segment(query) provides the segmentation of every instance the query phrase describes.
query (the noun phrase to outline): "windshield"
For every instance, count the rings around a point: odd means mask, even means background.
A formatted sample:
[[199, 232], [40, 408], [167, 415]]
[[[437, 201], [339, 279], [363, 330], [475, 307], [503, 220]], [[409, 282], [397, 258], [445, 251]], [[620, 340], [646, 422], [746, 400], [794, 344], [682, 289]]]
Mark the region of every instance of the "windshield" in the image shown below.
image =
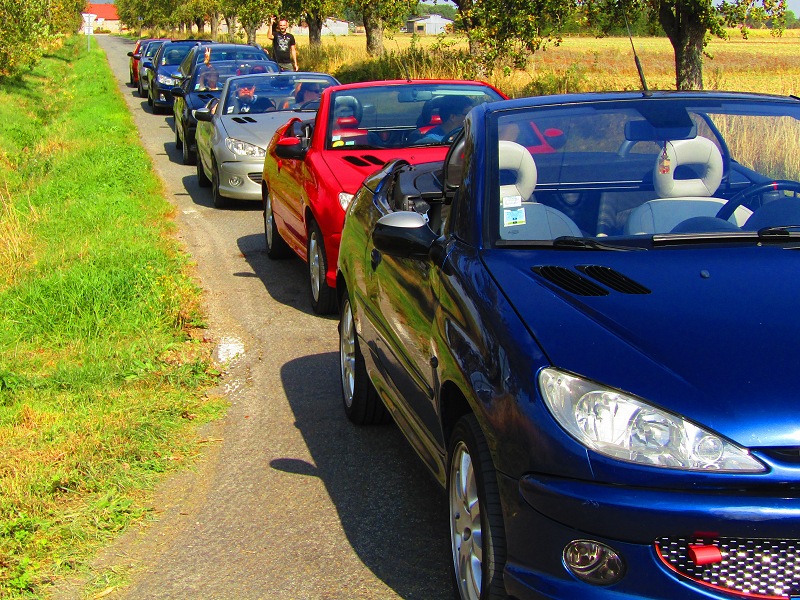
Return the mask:
[[259, 113], [281, 111], [306, 110], [317, 110], [320, 93], [326, 88], [339, 83], [329, 75], [289, 72], [278, 74], [266, 74], [235, 78], [230, 81], [222, 109], [222, 114]]
[[163, 40], [158, 42], [152, 42], [148, 43], [143, 54], [143, 57], [152, 58], [157, 52], [159, 48], [164, 44]]
[[617, 101], [572, 103], [504, 111], [490, 119], [489, 132], [497, 151], [488, 180], [489, 237], [503, 245], [557, 240], [555, 245], [593, 247], [603, 244], [649, 245], [662, 239], [750, 236], [771, 227], [800, 225], [800, 152], [800, 103], [776, 102], [746, 98], [736, 100], [711, 96], [701, 99], [672, 97]]
[[167, 66], [176, 66], [180, 64], [195, 44], [165, 44], [163, 53], [161, 56], [160, 64]]
[[501, 99], [499, 94], [487, 86], [456, 84], [397, 84], [340, 90], [332, 94], [326, 148], [331, 149], [374, 148], [399, 148], [413, 146], [432, 146], [448, 144], [462, 127], [466, 115], [473, 106]]

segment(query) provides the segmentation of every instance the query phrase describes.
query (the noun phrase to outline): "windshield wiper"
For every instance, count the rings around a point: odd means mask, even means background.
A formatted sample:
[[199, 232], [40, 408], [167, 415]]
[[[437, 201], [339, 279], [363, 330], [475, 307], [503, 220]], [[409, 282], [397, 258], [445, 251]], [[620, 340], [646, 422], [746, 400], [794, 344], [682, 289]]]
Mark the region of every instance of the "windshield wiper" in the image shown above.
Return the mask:
[[616, 245], [599, 241], [593, 238], [570, 236], [561, 236], [554, 239], [552, 243], [554, 247], [585, 249], [598, 250], [625, 251], [642, 250], [646, 250], [646, 247], [638, 246]]
[[800, 236], [800, 225], [783, 225], [779, 226], [771, 226], [762, 228], [757, 231], [758, 237], [796, 237]]

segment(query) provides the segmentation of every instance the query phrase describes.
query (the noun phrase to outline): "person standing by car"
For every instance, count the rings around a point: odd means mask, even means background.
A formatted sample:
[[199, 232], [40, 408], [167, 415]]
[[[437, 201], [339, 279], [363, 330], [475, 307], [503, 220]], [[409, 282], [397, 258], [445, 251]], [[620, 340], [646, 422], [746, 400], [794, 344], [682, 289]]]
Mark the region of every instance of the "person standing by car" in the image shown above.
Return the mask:
[[285, 18], [281, 18], [277, 24], [277, 28], [273, 28], [274, 22], [274, 17], [271, 17], [270, 24], [268, 31], [268, 38], [272, 40], [273, 48], [272, 57], [278, 64], [282, 71], [299, 71], [295, 38], [292, 34], [288, 32], [288, 22]]

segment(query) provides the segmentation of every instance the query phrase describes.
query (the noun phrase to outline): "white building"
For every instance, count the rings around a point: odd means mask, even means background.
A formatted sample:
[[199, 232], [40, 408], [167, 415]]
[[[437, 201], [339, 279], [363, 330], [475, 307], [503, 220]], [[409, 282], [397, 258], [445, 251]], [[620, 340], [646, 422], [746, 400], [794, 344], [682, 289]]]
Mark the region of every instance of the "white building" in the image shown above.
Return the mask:
[[452, 26], [453, 21], [445, 18], [437, 14], [432, 14], [425, 17], [420, 17], [407, 20], [406, 29], [407, 33], [415, 33], [421, 35], [437, 35], [446, 31], [448, 26]]

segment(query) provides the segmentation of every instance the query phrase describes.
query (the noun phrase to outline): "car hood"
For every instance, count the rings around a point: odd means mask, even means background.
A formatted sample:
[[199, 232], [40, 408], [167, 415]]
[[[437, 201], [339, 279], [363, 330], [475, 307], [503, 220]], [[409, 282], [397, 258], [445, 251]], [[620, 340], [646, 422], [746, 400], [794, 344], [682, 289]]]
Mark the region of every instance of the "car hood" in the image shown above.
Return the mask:
[[256, 114], [224, 115], [220, 117], [221, 123], [228, 137], [251, 143], [266, 149], [270, 140], [277, 129], [291, 119], [294, 113], [285, 111]]
[[[800, 318], [796, 300], [800, 296], [799, 251], [773, 246], [723, 248], [679, 248], [621, 252], [560, 250], [487, 250], [483, 261], [553, 366], [622, 390], [684, 416], [747, 447], [800, 446], [800, 412], [798, 408], [800, 352], [794, 342], [800, 339]], [[603, 295], [586, 295], [597, 291], [576, 280], [577, 275], [595, 285]]]
[[366, 177], [382, 167], [386, 162], [398, 158], [406, 160], [412, 164], [417, 164], [443, 160], [449, 147], [441, 146], [433, 147], [377, 149], [331, 150], [324, 151], [324, 161], [334, 175], [341, 189], [346, 192], [354, 194]]

